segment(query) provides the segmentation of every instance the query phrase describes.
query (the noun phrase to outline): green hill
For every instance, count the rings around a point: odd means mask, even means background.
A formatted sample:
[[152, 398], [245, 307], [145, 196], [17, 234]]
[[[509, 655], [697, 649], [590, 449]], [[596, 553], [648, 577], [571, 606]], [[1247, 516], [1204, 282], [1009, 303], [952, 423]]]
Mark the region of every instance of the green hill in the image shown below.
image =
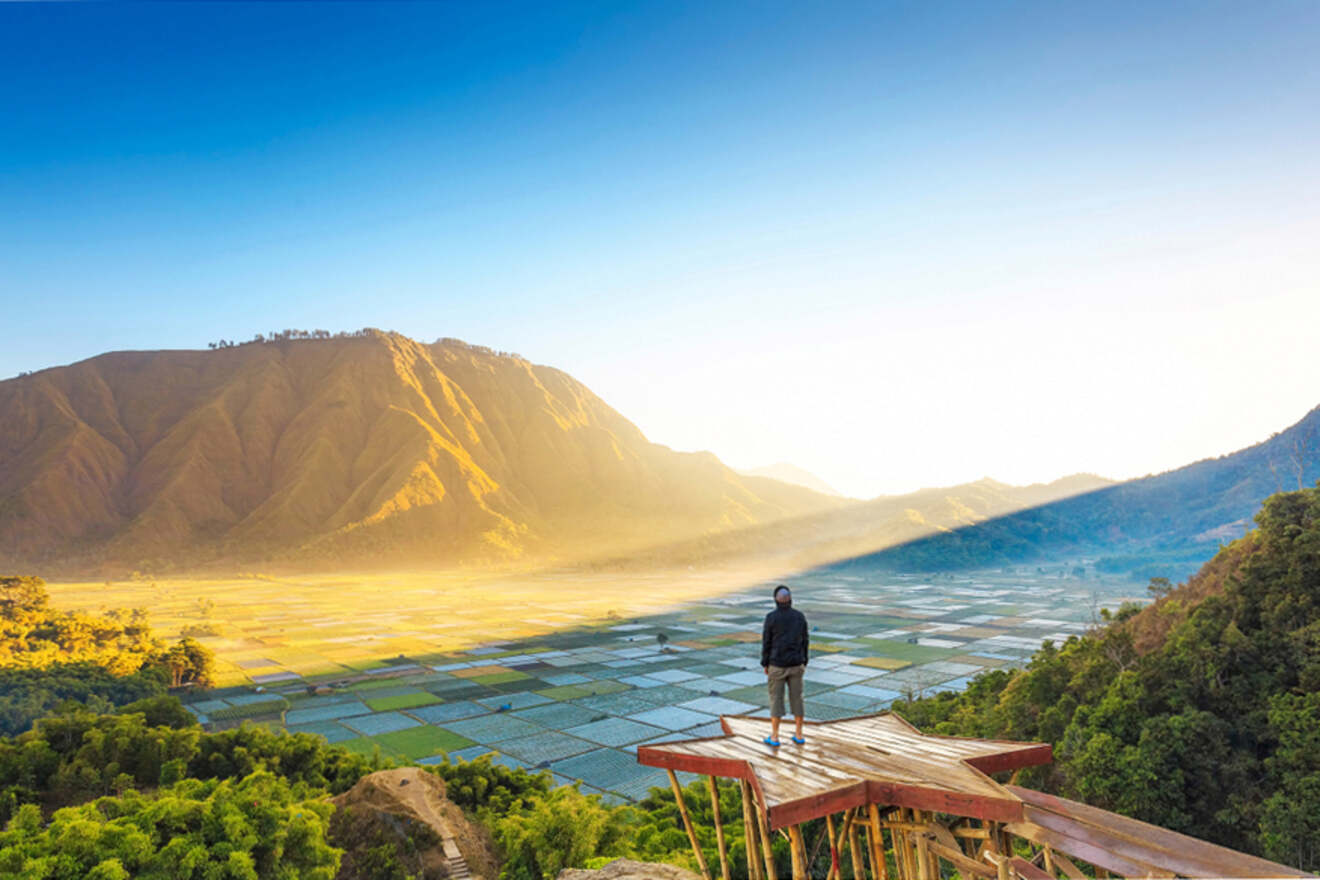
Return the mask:
[[1092, 804], [1308, 870], [1320, 869], [1320, 488], [1272, 495], [1256, 518], [1258, 528], [1224, 548], [1189, 582], [1144, 610], [1124, 608], [1106, 628], [1060, 645], [1046, 644], [1024, 670], [982, 674], [962, 695], [945, 694], [896, 708], [920, 726], [943, 733], [1048, 741], [1056, 745], [1056, 763], [1033, 782]]

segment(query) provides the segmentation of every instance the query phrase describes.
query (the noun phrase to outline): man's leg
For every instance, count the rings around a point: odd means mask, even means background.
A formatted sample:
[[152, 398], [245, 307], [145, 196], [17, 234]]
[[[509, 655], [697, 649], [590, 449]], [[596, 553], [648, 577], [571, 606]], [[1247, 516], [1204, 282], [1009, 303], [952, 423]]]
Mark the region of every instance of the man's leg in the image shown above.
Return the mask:
[[805, 670], [805, 666], [798, 666], [789, 676], [787, 680], [790, 707], [795, 718], [795, 740], [803, 740], [803, 717], [804, 713], [803, 696], [803, 678]]
[[778, 742], [781, 719], [784, 713], [784, 690], [786, 682], [783, 669], [771, 665], [767, 671], [770, 702], [771, 728], [770, 740]]

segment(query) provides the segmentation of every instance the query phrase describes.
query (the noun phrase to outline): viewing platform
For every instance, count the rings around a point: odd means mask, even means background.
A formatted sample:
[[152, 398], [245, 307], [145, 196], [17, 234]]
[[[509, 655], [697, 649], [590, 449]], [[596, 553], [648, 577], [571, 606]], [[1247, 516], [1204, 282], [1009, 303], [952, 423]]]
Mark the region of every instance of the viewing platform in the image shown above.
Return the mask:
[[[1051, 745], [923, 734], [896, 714], [888, 713], [804, 725], [805, 745], [767, 746], [770, 718], [722, 716], [723, 736], [638, 747], [638, 763], [666, 769], [701, 873], [711, 878], [675, 773], [680, 770], [708, 776], [722, 879], [730, 880], [727, 848], [719, 817], [716, 778], [739, 780], [750, 876], [754, 880], [779, 880], [770, 845], [777, 833], [789, 840], [793, 880], [805, 880], [823, 843], [829, 856], [831, 878], [842, 878], [841, 855], [846, 850], [854, 879], [939, 880], [944, 864], [966, 876], [993, 880], [1106, 877], [1307, 877], [1304, 872], [1087, 805], [998, 781], [990, 775], [1050, 763]], [[802, 823], [824, 818], [823, 835], [808, 848]]]

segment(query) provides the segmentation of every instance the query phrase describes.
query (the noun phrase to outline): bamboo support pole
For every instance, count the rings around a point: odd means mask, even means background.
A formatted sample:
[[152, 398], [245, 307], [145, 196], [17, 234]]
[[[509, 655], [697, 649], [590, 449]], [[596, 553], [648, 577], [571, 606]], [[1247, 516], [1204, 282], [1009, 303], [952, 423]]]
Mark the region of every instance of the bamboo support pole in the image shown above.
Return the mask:
[[720, 862], [722, 880], [731, 880], [730, 867], [726, 849], [725, 838], [720, 811], [718, 789], [716, 779], [713, 775], [707, 776], [711, 798], [714, 823], [716, 833], [717, 849]]
[[806, 856], [800, 826], [793, 825], [788, 827], [791, 849], [793, 880], [808, 880], [805, 868]]
[[882, 826], [880, 821], [879, 810], [876, 804], [869, 804], [870, 842], [872, 857], [872, 868], [874, 880], [889, 880]]
[[749, 880], [764, 880], [759, 852], [759, 845], [757, 828], [755, 820], [752, 814], [754, 807], [749, 783], [745, 780], [739, 780], [739, 785], [744, 825], [746, 856]]
[[826, 880], [841, 880], [842, 873], [840, 852], [845, 838], [853, 827], [858, 808], [853, 808], [846, 812], [841, 825], [836, 835], [834, 829], [832, 817], [827, 815], [827, 832], [831, 850], [831, 867]]
[[904, 846], [902, 832], [894, 828], [892, 824], [886, 822], [885, 826], [889, 833], [891, 848], [895, 864], [896, 880], [912, 880], [908, 873], [907, 865], [903, 853]]
[[685, 829], [696, 858], [700, 871], [705, 880], [711, 880], [711, 876], [703, 853], [700, 846], [686, 806], [682, 790], [675, 773], [672, 769], [667, 771]]
[[848, 831], [849, 850], [854, 880], [862, 880], [865, 876], [865, 861], [861, 845], [859, 829], [854, 821]]
[[923, 880], [938, 880], [936, 872], [932, 872], [931, 857], [925, 844], [925, 834], [913, 834], [915, 845], [918, 870], [918, 876]]
[[830, 867], [828, 871], [826, 880], [837, 880], [839, 869], [839, 863], [838, 852], [835, 842], [835, 827], [832, 815], [826, 814], [826, 839], [829, 845]]
[[774, 860], [772, 845], [772, 838], [764, 810], [758, 804], [755, 809], [759, 829], [767, 880], [778, 880], [777, 871]]
[[[919, 872], [919, 866], [916, 859], [912, 837], [913, 832], [902, 830], [896, 830], [897, 837], [902, 843], [903, 872], [905, 880], [926, 880]], [[906, 824], [907, 814], [906, 809], [900, 809], [898, 813], [899, 819]]]

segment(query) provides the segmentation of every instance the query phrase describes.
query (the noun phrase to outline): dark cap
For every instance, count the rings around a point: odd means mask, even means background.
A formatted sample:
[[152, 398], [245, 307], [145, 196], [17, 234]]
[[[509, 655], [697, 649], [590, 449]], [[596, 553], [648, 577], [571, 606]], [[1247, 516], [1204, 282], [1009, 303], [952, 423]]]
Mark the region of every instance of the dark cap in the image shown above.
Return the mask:
[[779, 602], [791, 600], [791, 592], [786, 585], [781, 584], [776, 586], [773, 592], [773, 597], [777, 603]]

